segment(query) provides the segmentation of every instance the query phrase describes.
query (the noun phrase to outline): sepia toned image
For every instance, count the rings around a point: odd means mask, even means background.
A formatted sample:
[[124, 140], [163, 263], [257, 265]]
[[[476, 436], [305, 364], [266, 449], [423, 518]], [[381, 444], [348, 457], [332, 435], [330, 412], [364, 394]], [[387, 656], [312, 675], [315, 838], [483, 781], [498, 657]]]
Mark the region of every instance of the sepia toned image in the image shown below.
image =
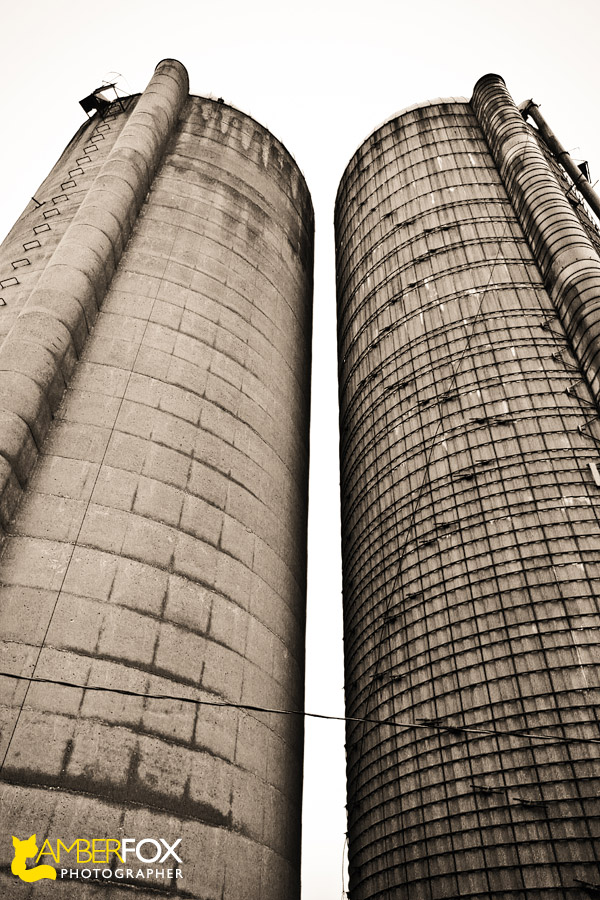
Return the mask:
[[590, 1], [486, 4], [468, 0], [274, 3], [110, 0], [94, 10], [69, 1], [9, 3], [2, 16], [0, 203], [0, 897], [12, 900], [587, 900], [600, 896], [600, 733], [598, 713], [600, 647], [600, 138], [595, 87], [600, 8]]

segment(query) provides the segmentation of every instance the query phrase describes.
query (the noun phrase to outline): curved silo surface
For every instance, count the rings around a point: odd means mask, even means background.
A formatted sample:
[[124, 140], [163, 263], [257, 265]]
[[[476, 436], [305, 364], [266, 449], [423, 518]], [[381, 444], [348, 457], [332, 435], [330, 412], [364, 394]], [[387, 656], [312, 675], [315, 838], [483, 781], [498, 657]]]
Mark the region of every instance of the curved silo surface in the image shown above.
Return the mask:
[[582, 883], [598, 883], [598, 727], [597, 723], [598, 509], [596, 409], [468, 101], [450, 98], [414, 107], [383, 125], [358, 149], [341, 180], [336, 206], [341, 475], [347, 716], [379, 720], [392, 717], [398, 725], [350, 722], [346, 730], [351, 898], [584, 898]]
[[[312, 206], [302, 175], [284, 147], [258, 123], [223, 103], [186, 94], [181, 103], [175, 98], [144, 121], [149, 148], [131, 131], [122, 156], [127, 170], [101, 169], [87, 194], [90, 223], [62, 240], [57, 266], [85, 264], [88, 277], [102, 251], [107, 257], [91, 287], [99, 308], [91, 336], [81, 327], [67, 388], [47, 434], [39, 427], [39, 459], [11, 521], [0, 568], [4, 646], [14, 674], [77, 683], [81, 688], [2, 680], [5, 723], [2, 778], [6, 828], [17, 836], [70, 840], [83, 836], [181, 839], [182, 876], [93, 877], [95, 894], [120, 896], [126, 881], [142, 898], [164, 892], [199, 898], [298, 897], [303, 721], [235, 707], [301, 708], [303, 701], [308, 439], [313, 232]], [[83, 888], [81, 878], [36, 884], [39, 897], [70, 897]], [[92, 229], [113, 235], [94, 255], [76, 251], [75, 239], [87, 239]], [[127, 228], [132, 232], [116, 268], [113, 249]], [[168, 60], [157, 68], [182, 80], [183, 66]], [[154, 176], [144, 161], [146, 150], [161, 156]], [[136, 177], [148, 180], [136, 214]], [[15, 877], [2, 870], [6, 890], [14, 889]], [[162, 695], [210, 704], [156, 699]]]

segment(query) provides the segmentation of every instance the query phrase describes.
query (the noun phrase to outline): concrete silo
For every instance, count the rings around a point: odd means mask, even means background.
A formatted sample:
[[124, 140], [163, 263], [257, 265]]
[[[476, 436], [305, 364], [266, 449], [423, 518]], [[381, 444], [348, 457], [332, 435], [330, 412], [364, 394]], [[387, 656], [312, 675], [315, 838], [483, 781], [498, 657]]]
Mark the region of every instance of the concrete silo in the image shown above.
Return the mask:
[[535, 898], [577, 900], [600, 895], [599, 844], [600, 729], [598, 724], [600, 440], [596, 340], [600, 327], [594, 304], [600, 260], [582, 222], [594, 232], [589, 220], [571, 209], [577, 192], [556, 179], [536, 130], [526, 124], [497, 75], [477, 83], [472, 102], [457, 97], [414, 106], [382, 125], [361, 146], [348, 165], [337, 193], [336, 219], [346, 691], [347, 716], [368, 720], [347, 723], [350, 899]]
[[[284, 147], [257, 122], [219, 101], [188, 95], [188, 76], [180, 62], [163, 60], [143, 94], [103, 106], [79, 131], [10, 233], [0, 254], [0, 308], [1, 506], [4, 547], [0, 567], [0, 619], [2, 642], [2, 870], [3, 895], [29, 897], [30, 887], [10, 872], [13, 835], [22, 841], [36, 833], [41, 862], [56, 866], [59, 880], [35, 884], [36, 897], [170, 895], [209, 899], [298, 897], [303, 728], [301, 719], [234, 707], [302, 708], [303, 698], [308, 441], [313, 239], [313, 209], [303, 177]], [[97, 857], [89, 860], [78, 841], [99, 840]], [[125, 838], [142, 847], [123, 861]], [[57, 840], [70, 850], [56, 860]]]

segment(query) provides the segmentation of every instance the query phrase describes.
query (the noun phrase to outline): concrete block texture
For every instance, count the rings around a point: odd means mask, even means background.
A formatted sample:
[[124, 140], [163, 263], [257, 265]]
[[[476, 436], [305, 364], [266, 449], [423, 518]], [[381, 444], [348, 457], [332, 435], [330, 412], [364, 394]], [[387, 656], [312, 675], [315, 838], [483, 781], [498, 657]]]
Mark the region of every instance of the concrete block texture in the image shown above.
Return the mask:
[[[436, 900], [440, 898], [566, 900], [578, 892], [577, 882], [596, 883], [600, 857], [597, 839], [599, 748], [596, 722], [599, 607], [597, 574], [599, 489], [592, 475], [598, 453], [594, 400], [522, 228], [514, 195], [506, 190], [471, 103], [453, 99], [421, 105], [391, 119], [362, 144], [347, 168], [339, 188], [336, 211], [346, 694], [347, 715], [382, 723], [348, 722], [347, 749], [350, 893], [353, 899]], [[518, 154], [521, 178], [532, 172], [524, 150]], [[497, 109], [488, 124], [506, 121]]]
[[[173, 61], [165, 61], [158, 66], [154, 76], [82, 199], [72, 221], [44, 266], [34, 287], [0, 348], [0, 371], [5, 378], [19, 372], [29, 384], [28, 402], [17, 393], [2, 397], [2, 410], [23, 420], [31, 431], [39, 448], [62, 393], [60, 386], [67, 383], [95, 320], [106, 291], [162, 156], [168, 139], [177, 122], [188, 89], [185, 68]], [[13, 468], [22, 485], [29, 472], [30, 463], [20, 469], [15, 461]], [[11, 453], [0, 442], [0, 454], [12, 462]], [[23, 436], [21, 457], [26, 455], [27, 441]], [[14, 358], [16, 347], [19, 351], [20, 364], [17, 368]]]
[[[6, 826], [23, 838], [71, 838], [70, 815], [83, 836], [182, 839], [183, 876], [167, 888], [199, 900], [299, 897], [300, 807], [302, 785], [302, 719], [218, 704], [247, 704], [282, 709], [302, 709], [303, 677], [313, 221], [309, 194], [297, 166], [276, 139], [245, 115], [215, 100], [187, 96], [187, 78], [182, 65], [163, 60], [104, 163], [0, 351], [0, 372], [4, 357], [12, 364], [9, 448], [0, 452], [8, 467], [2, 505], [6, 543], [0, 561], [0, 654], [6, 672], [47, 682], [0, 678], [3, 728], [1, 797], [7, 804]], [[120, 897], [128, 889], [98, 875], [93, 885], [65, 881], [36, 885], [36, 895]], [[41, 344], [23, 332], [33, 308], [51, 326], [46, 296], [60, 313], [60, 347], [71, 348], [66, 369], [57, 357], [58, 337]], [[27, 340], [33, 368], [24, 356], [1, 354], [13, 340]], [[166, 882], [136, 882], [136, 897], [166, 889]], [[52, 289], [43, 294], [44, 279], [52, 277]], [[73, 143], [87, 140], [91, 124]]]

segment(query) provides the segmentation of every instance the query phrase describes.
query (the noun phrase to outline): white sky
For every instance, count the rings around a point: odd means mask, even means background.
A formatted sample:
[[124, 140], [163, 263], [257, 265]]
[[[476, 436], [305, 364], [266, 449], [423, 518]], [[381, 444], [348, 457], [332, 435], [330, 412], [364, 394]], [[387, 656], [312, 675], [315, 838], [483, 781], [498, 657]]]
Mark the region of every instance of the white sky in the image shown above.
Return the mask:
[[[283, 142], [302, 168], [312, 194], [316, 217], [316, 246], [306, 709], [343, 715], [339, 509], [337, 461], [337, 416], [333, 202], [342, 171], [358, 145], [382, 121], [407, 105], [441, 96], [470, 96], [476, 79], [490, 71], [502, 75], [517, 104], [533, 96], [558, 137], [573, 156], [590, 159], [592, 179], [600, 178], [600, 126], [596, 114], [597, 58], [600, 6], [595, 0], [572, 0], [567, 4], [544, 0], [410, 0], [331, 1], [313, 0], [292, 4], [283, 0], [220, 0], [103, 0], [99, 3], [69, 0], [3, 0], [0, 63], [0, 236], [7, 232], [84, 118], [77, 102], [112, 72], [122, 73], [121, 86], [132, 93], [143, 90], [160, 58], [175, 57], [189, 69], [191, 93], [216, 95], [254, 117]], [[306, 726], [303, 900], [338, 900], [342, 890], [342, 858], [345, 836], [343, 724], [308, 720]]]

